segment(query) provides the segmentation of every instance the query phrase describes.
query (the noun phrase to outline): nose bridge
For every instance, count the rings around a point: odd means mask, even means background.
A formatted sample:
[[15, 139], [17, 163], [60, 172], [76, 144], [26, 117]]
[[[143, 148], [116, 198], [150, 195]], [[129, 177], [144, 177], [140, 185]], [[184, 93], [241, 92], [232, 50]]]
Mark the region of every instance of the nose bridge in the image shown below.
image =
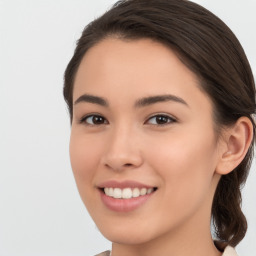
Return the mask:
[[125, 122], [122, 122], [110, 129], [108, 136], [107, 145], [105, 154], [104, 159], [104, 164], [110, 168], [114, 170], [121, 170], [126, 167], [138, 167], [142, 163], [142, 159], [140, 151], [138, 147], [137, 139], [138, 135], [135, 128]]

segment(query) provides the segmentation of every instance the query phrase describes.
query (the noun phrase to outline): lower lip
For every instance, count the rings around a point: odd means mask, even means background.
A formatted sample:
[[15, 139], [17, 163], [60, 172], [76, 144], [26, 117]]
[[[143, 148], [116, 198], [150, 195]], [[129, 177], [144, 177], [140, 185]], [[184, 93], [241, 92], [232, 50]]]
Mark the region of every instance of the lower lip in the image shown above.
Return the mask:
[[155, 192], [141, 196], [129, 199], [118, 199], [111, 197], [107, 196], [104, 192], [100, 190], [100, 193], [102, 201], [105, 205], [108, 208], [113, 211], [120, 212], [127, 212], [132, 211], [138, 208], [144, 204], [154, 193]]

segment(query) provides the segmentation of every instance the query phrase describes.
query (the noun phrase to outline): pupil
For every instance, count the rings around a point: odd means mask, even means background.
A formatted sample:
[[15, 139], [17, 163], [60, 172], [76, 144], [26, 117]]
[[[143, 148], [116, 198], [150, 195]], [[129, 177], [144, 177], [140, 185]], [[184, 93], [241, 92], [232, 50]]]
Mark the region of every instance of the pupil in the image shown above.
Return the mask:
[[158, 116], [157, 119], [156, 118], [158, 124], [164, 124], [168, 122], [168, 121], [167, 117], [162, 116]]
[[100, 124], [104, 123], [104, 119], [102, 117], [98, 116], [94, 116], [93, 119], [93, 123], [98, 124]]

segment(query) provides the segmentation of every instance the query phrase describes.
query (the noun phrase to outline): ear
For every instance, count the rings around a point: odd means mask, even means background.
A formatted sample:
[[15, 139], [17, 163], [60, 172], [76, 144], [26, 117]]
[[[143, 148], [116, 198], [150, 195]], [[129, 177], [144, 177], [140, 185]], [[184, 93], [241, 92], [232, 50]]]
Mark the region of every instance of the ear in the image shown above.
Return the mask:
[[224, 132], [222, 140], [220, 144], [220, 151], [219, 161], [216, 168], [216, 173], [223, 175], [227, 174], [234, 170], [243, 160], [251, 144], [253, 136], [253, 127], [252, 123], [249, 118], [245, 117], [240, 117], [237, 121], [232, 127], [228, 127]]

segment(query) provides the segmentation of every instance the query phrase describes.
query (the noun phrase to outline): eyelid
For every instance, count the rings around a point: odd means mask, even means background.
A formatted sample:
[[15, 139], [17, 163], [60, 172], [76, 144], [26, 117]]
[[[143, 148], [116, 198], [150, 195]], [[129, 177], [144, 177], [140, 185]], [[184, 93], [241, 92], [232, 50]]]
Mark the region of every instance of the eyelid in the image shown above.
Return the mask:
[[[83, 117], [79, 119], [79, 123], [82, 124], [89, 126], [97, 126], [104, 125], [109, 123], [107, 119], [101, 114], [97, 113], [89, 113], [91, 114], [87, 114], [83, 116]], [[104, 123], [100, 124], [91, 124], [87, 122], [86, 123], [86, 119], [87, 119], [91, 117], [97, 117], [95, 116], [103, 118], [104, 120]], [[107, 123], [105, 123], [106, 120]]]
[[[156, 126], [160, 126], [169, 125], [177, 122], [177, 118], [176, 118], [172, 115], [165, 113], [156, 113], [149, 116], [144, 123], [145, 124]], [[101, 114], [99, 113], [90, 113], [83, 116], [78, 120], [79, 124], [83, 124], [89, 126], [99, 126], [109, 124], [108, 120]], [[104, 123], [96, 124], [91, 124], [87, 122], [86, 123], [86, 118], [87, 119], [91, 117], [99, 117], [104, 119]], [[149, 123], [149, 120], [158, 117], [164, 117], [168, 119], [169, 121], [165, 123], [160, 124], [156, 123], [155, 124]]]
[[162, 124], [150, 124], [149, 122], [149, 125], [159, 126], [163, 126], [172, 124], [177, 122], [177, 118], [176, 118], [169, 114], [163, 113], [156, 113], [150, 116], [146, 119], [145, 124], [147, 124], [148, 123], [150, 119], [158, 117], [164, 117], [169, 119], [170, 121], [166, 123]]

